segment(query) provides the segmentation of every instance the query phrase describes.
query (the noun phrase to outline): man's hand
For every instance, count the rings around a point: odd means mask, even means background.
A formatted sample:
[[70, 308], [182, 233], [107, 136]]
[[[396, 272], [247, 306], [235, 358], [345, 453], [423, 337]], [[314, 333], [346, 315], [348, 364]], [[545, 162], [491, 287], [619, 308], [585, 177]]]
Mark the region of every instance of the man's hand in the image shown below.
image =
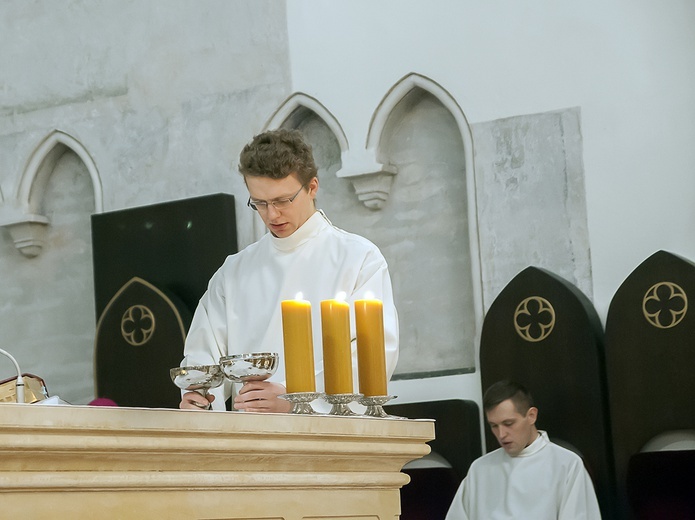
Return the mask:
[[193, 392], [188, 392], [183, 395], [179, 407], [181, 409], [186, 409], [205, 410], [209, 409], [211, 404], [214, 400], [215, 396], [211, 394], [207, 394], [207, 399], [198, 392], [192, 391]]
[[250, 412], [265, 412], [288, 413], [291, 409], [292, 403], [286, 400], [278, 398], [279, 395], [286, 393], [286, 389], [283, 385], [266, 381], [251, 381], [246, 383], [239, 389], [238, 394], [234, 400], [234, 408], [238, 410], [242, 410]]

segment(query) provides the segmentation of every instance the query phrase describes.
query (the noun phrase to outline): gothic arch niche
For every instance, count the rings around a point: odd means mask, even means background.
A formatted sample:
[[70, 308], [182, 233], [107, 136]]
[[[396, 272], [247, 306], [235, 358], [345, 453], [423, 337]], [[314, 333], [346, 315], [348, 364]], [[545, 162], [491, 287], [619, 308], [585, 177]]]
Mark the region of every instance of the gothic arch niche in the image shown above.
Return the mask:
[[43, 200], [47, 182], [54, 170], [56, 164], [66, 151], [70, 151], [76, 155], [83, 164], [88, 177], [95, 212], [102, 212], [101, 181], [93, 159], [81, 143], [71, 136], [61, 131], [57, 130], [49, 134], [37, 147], [33, 153], [23, 174], [18, 188], [17, 197], [18, 204], [34, 213], [38, 212]]
[[313, 117], [317, 117], [324, 123], [326, 131], [332, 134], [341, 154], [346, 153], [348, 149], [348, 142], [341, 126], [335, 118], [318, 100], [303, 93], [299, 92], [290, 96], [276, 111], [265, 126], [266, 129], [276, 128], [280, 127], [287, 128], [300, 129], [304, 121]]
[[412, 86], [394, 103], [381, 131], [370, 135], [370, 139], [380, 139], [376, 158], [379, 163], [392, 165], [396, 172], [388, 202], [369, 227], [382, 237], [378, 240], [390, 263], [400, 318], [401, 352], [396, 376], [404, 378], [430, 376], [473, 371], [475, 366], [475, 340], [477, 325], [476, 285], [472, 276], [476, 269], [469, 231], [469, 190], [466, 152], [458, 122], [447, 106], [431, 93], [418, 86]]
[[75, 139], [66, 133], [56, 130], [48, 135], [33, 151], [20, 178], [14, 200], [9, 201], [3, 200], [0, 206], [0, 225], [7, 228], [18, 250], [25, 256], [31, 258], [39, 255], [44, 245], [49, 220], [43, 213], [42, 209], [47, 183], [57, 163], [66, 151], [71, 151], [82, 161], [91, 180], [91, 188], [95, 212], [102, 212], [102, 191], [100, 178], [92, 158], [83, 146]]
[[101, 208], [101, 186], [94, 183], [96, 169], [85, 149], [74, 139], [61, 132], [53, 132], [35, 149], [21, 180], [17, 194], [18, 207], [26, 214], [43, 216], [50, 224], [46, 231], [45, 243], [39, 256], [20, 265], [21, 277], [14, 282], [23, 291], [22, 312], [20, 316], [30, 316], [30, 323], [24, 325], [22, 341], [28, 358], [33, 360], [32, 370], [41, 375], [48, 383], [50, 392], [76, 404], [86, 403], [93, 398], [93, 377], [94, 299], [90, 215]]

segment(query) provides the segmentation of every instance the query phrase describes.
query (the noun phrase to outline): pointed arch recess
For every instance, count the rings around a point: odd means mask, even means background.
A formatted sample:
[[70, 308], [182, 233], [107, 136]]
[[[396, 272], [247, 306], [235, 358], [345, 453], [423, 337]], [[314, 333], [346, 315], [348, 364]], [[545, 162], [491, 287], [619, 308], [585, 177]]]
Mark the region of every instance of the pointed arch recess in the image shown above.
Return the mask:
[[298, 92], [293, 94], [278, 108], [265, 125], [265, 130], [281, 127], [298, 109], [305, 108], [311, 111], [322, 119], [335, 136], [340, 146], [341, 154], [345, 154], [349, 148], [348, 140], [340, 124], [330, 111], [316, 99], [301, 92]]
[[84, 146], [72, 136], [60, 130], [54, 130], [38, 145], [32, 153], [18, 185], [16, 200], [20, 207], [34, 210], [44, 194], [36, 191], [37, 184], [43, 181], [42, 177], [50, 175], [52, 168], [57, 160], [64, 151], [63, 147], [69, 148], [79, 157], [86, 167], [91, 178], [94, 192], [95, 212], [100, 214], [103, 210], [103, 197], [101, 180], [94, 161]]
[[471, 129], [463, 111], [452, 95], [436, 82], [426, 77], [416, 73], [410, 73], [399, 80], [384, 97], [372, 116], [366, 141], [366, 149], [375, 156], [380, 143], [383, 131], [395, 107], [407, 94], [416, 89], [420, 89], [434, 96], [454, 117], [460, 133], [464, 150], [469, 230], [469, 243], [471, 254], [472, 274], [476, 320], [478, 324], [477, 338], [482, 323], [484, 306], [482, 288], [482, 277], [477, 215], [477, 201], [475, 179], [473, 138]]
[[95, 213], [103, 212], [103, 195], [100, 177], [93, 159], [84, 146], [68, 134], [59, 130], [54, 130], [45, 137], [33, 151], [19, 180], [14, 200], [3, 200], [0, 206], [0, 226], [7, 228], [17, 249], [26, 257], [35, 257], [40, 253], [45, 241], [46, 228], [49, 222], [47, 217], [40, 214], [41, 207], [47, 182], [57, 161], [67, 149], [71, 150], [81, 159], [88, 171], [92, 182], [94, 193]]

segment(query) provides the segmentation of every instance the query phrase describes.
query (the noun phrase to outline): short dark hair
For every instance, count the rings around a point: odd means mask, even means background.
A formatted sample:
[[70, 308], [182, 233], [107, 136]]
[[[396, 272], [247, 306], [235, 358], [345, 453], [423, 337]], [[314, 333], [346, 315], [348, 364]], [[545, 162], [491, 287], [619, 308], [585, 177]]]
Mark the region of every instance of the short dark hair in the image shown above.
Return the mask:
[[303, 138], [301, 133], [296, 130], [278, 129], [264, 132], [254, 137], [242, 150], [239, 161], [239, 171], [243, 176], [266, 177], [274, 179], [283, 179], [294, 172], [303, 186], [313, 178], [317, 176], [317, 171], [311, 147]]
[[534, 402], [531, 394], [526, 387], [519, 383], [508, 380], [503, 380], [495, 383], [488, 388], [483, 397], [483, 407], [486, 412], [494, 408], [504, 401], [511, 399], [518, 413], [525, 417], [530, 407], [534, 407]]

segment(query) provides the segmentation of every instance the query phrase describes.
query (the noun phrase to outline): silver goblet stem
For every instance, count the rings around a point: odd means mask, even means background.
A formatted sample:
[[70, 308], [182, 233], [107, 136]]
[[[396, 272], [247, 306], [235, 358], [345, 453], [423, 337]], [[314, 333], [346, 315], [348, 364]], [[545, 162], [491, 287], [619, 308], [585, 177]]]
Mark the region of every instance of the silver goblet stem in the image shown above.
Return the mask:
[[208, 410], [212, 409], [212, 404], [207, 398], [209, 394], [209, 391], [207, 387], [198, 390], [194, 390], [196, 391], [202, 395], [208, 402], [207, 406], [202, 406], [196, 403], [193, 403], [197, 406], [203, 409]]
[[[209, 393], [209, 389], [217, 387], [221, 385], [224, 379], [224, 374], [218, 365], [196, 365], [192, 366], [176, 367], [170, 370], [170, 375], [172, 380], [176, 386], [183, 390], [197, 392], [207, 399]], [[208, 410], [212, 408], [212, 404], [208, 401], [207, 405], [203, 406], [196, 404], [199, 408]]]

